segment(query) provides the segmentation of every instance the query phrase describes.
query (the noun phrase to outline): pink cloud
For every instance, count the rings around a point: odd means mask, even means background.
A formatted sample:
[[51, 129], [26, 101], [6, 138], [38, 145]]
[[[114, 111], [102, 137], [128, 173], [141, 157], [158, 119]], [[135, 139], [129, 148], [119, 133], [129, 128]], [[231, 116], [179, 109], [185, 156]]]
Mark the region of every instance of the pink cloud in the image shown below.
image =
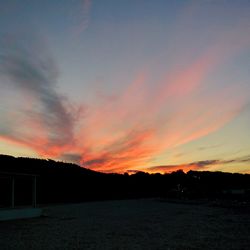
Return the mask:
[[[33, 78], [22, 82], [33, 93], [30, 98], [34, 100], [34, 106], [40, 104], [44, 112], [30, 112], [31, 119], [25, 121], [21, 130], [1, 135], [0, 139], [6, 140], [31, 148], [43, 157], [62, 157], [66, 154], [70, 154], [80, 161], [83, 166], [106, 172], [123, 172], [129, 169], [140, 169], [150, 162], [152, 158], [162, 154], [166, 151], [178, 146], [208, 135], [221, 128], [240, 113], [245, 104], [246, 97], [236, 84], [229, 83], [227, 88], [216, 88], [216, 92], [209, 90], [209, 76], [223, 65], [225, 61], [232, 58], [246, 46], [245, 40], [236, 45], [230, 43], [230, 46], [224, 44], [225, 38], [235, 40], [231, 33], [218, 39], [218, 41], [187, 65], [166, 70], [160, 78], [161, 82], [152, 82], [151, 71], [147, 70], [138, 73], [134, 80], [130, 83], [126, 89], [111, 98], [98, 100], [93, 104], [89, 104], [82, 118], [74, 120], [75, 111], [63, 102], [61, 97], [56, 91], [54, 87], [50, 87], [51, 79], [43, 77], [42, 70], [27, 59], [27, 65], [31, 68], [30, 72], [37, 72]], [[18, 58], [12, 58], [12, 65], [20, 67], [24, 76], [26, 68], [20, 66]], [[185, 169], [194, 168], [199, 168], [200, 165], [184, 165], [172, 166], [175, 171], [176, 167]], [[88, 14], [90, 6], [90, 1], [84, 1], [83, 16]], [[80, 31], [85, 29], [88, 23], [83, 17]], [[6, 66], [12, 77], [13, 75], [12, 67]], [[16, 83], [20, 79], [14, 74]], [[43, 80], [48, 87], [44, 89]]]

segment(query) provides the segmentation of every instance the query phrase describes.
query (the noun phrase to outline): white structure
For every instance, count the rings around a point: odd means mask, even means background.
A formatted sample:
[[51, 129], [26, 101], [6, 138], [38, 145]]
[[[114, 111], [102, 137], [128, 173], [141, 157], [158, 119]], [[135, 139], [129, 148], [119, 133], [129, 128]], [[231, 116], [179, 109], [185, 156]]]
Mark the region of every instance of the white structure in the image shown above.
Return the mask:
[[[37, 175], [12, 172], [0, 172], [0, 177], [4, 178], [8, 178], [11, 182], [11, 190], [10, 197], [11, 203], [10, 207], [5, 207], [1, 209], [0, 210], [0, 221], [7, 220], [16, 219], [27, 218], [40, 217], [42, 213], [42, 209], [38, 208], [37, 207], [37, 185], [36, 183], [37, 179]], [[17, 178], [21, 178], [22, 177], [31, 178], [32, 180], [32, 206], [30, 207], [25, 207], [17, 208], [15, 205], [15, 182]]]

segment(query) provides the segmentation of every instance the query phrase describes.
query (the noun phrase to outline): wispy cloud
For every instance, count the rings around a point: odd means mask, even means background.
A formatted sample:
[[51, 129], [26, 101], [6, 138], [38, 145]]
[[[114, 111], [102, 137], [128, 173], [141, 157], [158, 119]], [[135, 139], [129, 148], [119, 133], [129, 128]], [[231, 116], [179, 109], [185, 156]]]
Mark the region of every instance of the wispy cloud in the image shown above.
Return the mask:
[[214, 145], [204, 146], [198, 147], [198, 150], [201, 151], [208, 150], [220, 147], [223, 145], [221, 144], [216, 144]]
[[[15, 124], [12, 129], [3, 133], [3, 129], [1, 129], [2, 135], [18, 142], [26, 144], [34, 148], [42, 154], [49, 155], [56, 155], [63, 149], [65, 145], [69, 145], [73, 144], [74, 140], [73, 130], [74, 126], [75, 118], [70, 105], [66, 105], [66, 98], [59, 94], [56, 87], [57, 75], [57, 70], [56, 65], [49, 53], [37, 44], [23, 38], [19, 37], [12, 44], [6, 44], [5, 41], [1, 41], [0, 64], [0, 72], [2, 79], [1, 84], [4, 90], [4, 84], [12, 84], [13, 90], [25, 95], [28, 100], [26, 105], [20, 102], [15, 115], [24, 117], [21, 124]], [[5, 112], [12, 112], [11, 109]], [[3, 126], [6, 121], [2, 121]], [[18, 122], [18, 118], [17, 120], [11, 122]]]
[[192, 163], [187, 163], [172, 165], [168, 165], [154, 166], [147, 168], [146, 168], [143, 170], [149, 172], [153, 173], [156, 172], [160, 172], [162, 173], [175, 171], [179, 169], [183, 169], [184, 171], [195, 170], [207, 170], [212, 166], [222, 165], [225, 166], [225, 165], [235, 163], [235, 164], [244, 163], [250, 163], [250, 155], [245, 155], [247, 156], [244, 156], [232, 159], [225, 160], [223, 159], [216, 159], [200, 161], [190, 162]]
[[[210, 76], [219, 71], [222, 66], [249, 45], [249, 34], [233, 30], [223, 34], [205, 49], [187, 62], [182, 62], [183, 54], [176, 51], [176, 59], [182, 64], [166, 67], [163, 73], [154, 77], [155, 71], [149, 67], [145, 70], [138, 71], [133, 80], [120, 92], [109, 98], [97, 97], [94, 103], [89, 103], [84, 114], [84, 118], [77, 119], [77, 109], [66, 98], [59, 93], [56, 83], [58, 76], [58, 71], [55, 63], [46, 49], [38, 42], [31, 39], [15, 38], [13, 43], [1, 42], [0, 63], [1, 85], [5, 86], [6, 82], [11, 83], [17, 92], [25, 96], [25, 101], [5, 110], [6, 115], [2, 119], [0, 127], [0, 139], [30, 147], [42, 156], [52, 156], [66, 160], [71, 160], [93, 169], [108, 172], [122, 172], [131, 169], [146, 169], [142, 166], [149, 166], [151, 159], [163, 154], [169, 150], [217, 131], [237, 116], [245, 106], [250, 94], [242, 90], [240, 84], [233, 82], [229, 82], [222, 84], [211, 81]], [[230, 164], [237, 160], [224, 161], [213, 160], [194, 162], [181, 165], [171, 165], [152, 167], [148, 171], [182, 169], [199, 169], [218, 164]], [[77, 2], [82, 6], [78, 9], [76, 32], [80, 33], [88, 27], [91, 0]], [[248, 158], [243, 158], [236, 161], [248, 162]]]
[[[107, 172], [123, 172], [130, 168], [134, 169], [149, 163], [152, 158], [165, 152], [165, 151], [207, 135], [219, 129], [240, 113], [245, 104], [245, 98], [234, 84], [227, 88], [217, 89], [216, 93], [207, 91], [202, 93], [201, 85], [205, 85], [208, 74], [219, 67], [223, 60], [219, 60], [219, 50], [215, 50], [217, 55], [206, 52], [181, 69], [168, 71], [155, 86], [152, 91], [151, 74], [150, 69], [140, 72], [126, 89], [111, 98], [97, 99], [95, 104], [89, 104], [83, 119], [77, 119], [76, 114], [77, 109], [63, 96], [59, 94], [56, 84], [58, 73], [55, 63], [47, 51], [35, 43], [28, 42], [28, 46], [19, 43], [3, 44], [0, 57], [0, 70], [1, 76], [6, 78], [19, 92], [24, 94], [30, 100], [25, 104], [20, 102], [20, 107], [16, 106], [15, 114], [16, 118], [11, 122], [3, 121], [0, 130], [0, 137], [6, 140], [28, 146], [43, 156], [52, 156], [81, 163], [83, 166]], [[198, 168], [217, 163], [204, 161], [193, 163], [187, 167]], [[20, 121], [20, 127], [14, 126], [13, 121]], [[170, 169], [175, 166], [165, 166], [165, 169]], [[8, 123], [8, 127], [2, 127]]]
[[173, 165], [165, 165], [155, 166], [144, 169], [144, 171], [146, 171], [152, 173], [156, 172], [160, 172], [162, 173], [175, 171], [181, 169], [185, 171], [194, 170], [202, 170], [206, 169], [207, 166], [216, 165], [220, 161], [216, 160], [206, 160], [204, 161], [199, 161], [190, 163], [186, 163]]
[[[235, 51], [226, 51], [222, 50], [222, 56], [218, 49], [211, 56], [211, 48], [200, 57], [196, 59], [181, 70], [176, 70], [166, 73], [167, 77], [163, 76], [164, 81], [155, 84], [155, 88], [152, 92], [150, 80], [150, 69], [144, 72], [140, 72], [133, 82], [119, 95], [110, 99], [101, 100], [99, 104], [89, 107], [89, 112], [86, 117], [83, 128], [79, 133], [81, 138], [84, 138], [84, 143], [79, 148], [82, 154], [82, 165], [104, 171], [116, 171], [121, 172], [127, 169], [145, 165], [153, 157], [165, 152], [165, 151], [205, 136], [221, 128], [241, 112], [246, 102], [246, 97], [235, 85], [228, 83], [227, 88], [217, 89], [217, 92], [212, 92], [206, 89], [206, 81], [211, 71], [217, 70], [224, 60], [220, 59], [220, 55], [224, 58], [226, 52], [228, 58], [234, 55]], [[81, 151], [81, 147], [86, 150]], [[197, 164], [197, 169], [200, 165], [201, 164]], [[223, 100], [231, 100], [226, 102]]]
[[72, 15], [74, 20], [74, 25], [73, 32], [77, 35], [79, 35], [87, 29], [89, 25], [90, 13], [91, 6], [92, 4], [92, 0], [73, 0], [74, 7]]

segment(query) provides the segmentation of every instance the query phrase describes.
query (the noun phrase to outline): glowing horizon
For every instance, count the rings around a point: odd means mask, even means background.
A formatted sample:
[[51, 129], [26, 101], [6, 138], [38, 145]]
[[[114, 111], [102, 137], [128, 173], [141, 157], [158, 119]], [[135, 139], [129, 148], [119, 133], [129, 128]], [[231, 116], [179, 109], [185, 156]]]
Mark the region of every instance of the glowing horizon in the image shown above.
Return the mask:
[[[63, 1], [59, 4], [47, 1], [25, 5], [10, 1], [3, 1], [0, 30], [0, 73], [1, 97], [0, 114], [1, 118], [0, 131], [0, 154], [49, 158], [77, 163], [84, 167], [103, 172], [125, 172], [129, 171], [166, 172], [177, 170], [204, 170], [249, 173], [250, 155], [249, 127], [250, 121], [250, 93], [249, 72], [250, 35], [249, 16], [250, 4], [243, 1], [222, 3], [212, 1], [201, 3], [190, 1], [183, 3], [163, 1], [127, 1], [122, 4], [112, 1], [79, 0], [72, 2]], [[12, 18], [18, 13], [22, 12], [22, 17]]]

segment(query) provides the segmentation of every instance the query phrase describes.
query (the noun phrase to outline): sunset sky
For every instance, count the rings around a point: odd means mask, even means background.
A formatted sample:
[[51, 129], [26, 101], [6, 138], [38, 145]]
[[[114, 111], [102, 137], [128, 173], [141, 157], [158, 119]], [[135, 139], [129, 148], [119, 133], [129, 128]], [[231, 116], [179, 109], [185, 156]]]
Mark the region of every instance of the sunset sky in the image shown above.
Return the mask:
[[46, 158], [77, 163], [84, 167], [99, 171], [123, 173], [127, 171], [170, 172], [178, 169], [189, 170], [203, 170], [250, 173], [250, 2], [246, 0], [169, 1], [165, 0], [0, 0], [0, 154], [19, 156]]

